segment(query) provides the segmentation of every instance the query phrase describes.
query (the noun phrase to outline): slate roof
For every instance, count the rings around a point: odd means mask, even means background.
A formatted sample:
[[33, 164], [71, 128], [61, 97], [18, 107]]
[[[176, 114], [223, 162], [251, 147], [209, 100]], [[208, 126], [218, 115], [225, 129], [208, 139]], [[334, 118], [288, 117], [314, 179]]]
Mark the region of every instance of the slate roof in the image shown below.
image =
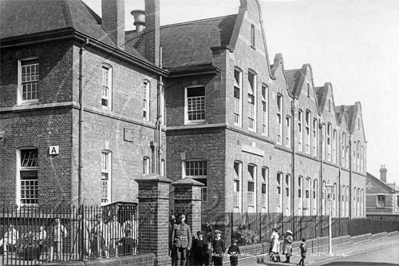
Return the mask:
[[301, 69], [292, 69], [290, 70], [285, 70], [284, 72], [286, 79], [288, 87], [289, 92], [291, 95], [295, 95], [298, 89], [299, 90], [302, 88], [299, 88], [299, 84], [301, 76], [303, 76]]
[[[211, 47], [229, 45], [236, 19], [237, 14], [227, 16], [198, 20], [175, 24], [161, 26], [161, 44], [163, 51], [163, 68], [171, 70], [189, 66], [195, 68], [194, 66], [203, 66], [212, 64], [212, 52]], [[134, 46], [141, 36], [134, 31], [131, 31], [126, 33], [126, 50]], [[145, 43], [143, 40], [137, 48], [137, 50], [142, 52], [142, 47]]]
[[20, 36], [29, 35], [64, 29], [72, 28], [91, 37], [110, 45], [115, 46], [113, 42], [101, 27], [101, 18], [80, 0], [37, 0], [33, 1], [29, 0], [2, 0], [1, 5], [1, 11], [0, 15], [1, 29], [0, 38], [8, 38]]

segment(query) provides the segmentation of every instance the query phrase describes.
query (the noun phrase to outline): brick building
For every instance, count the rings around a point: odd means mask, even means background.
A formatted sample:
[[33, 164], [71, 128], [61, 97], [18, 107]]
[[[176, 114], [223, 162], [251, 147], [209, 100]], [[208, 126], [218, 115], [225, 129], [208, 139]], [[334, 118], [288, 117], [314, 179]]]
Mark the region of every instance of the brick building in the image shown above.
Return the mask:
[[[110, 0], [102, 1], [103, 15], [102, 19], [80, 0], [38, 0], [34, 1], [1, 1], [1, 62], [0, 127], [5, 135], [0, 143], [1, 191], [0, 202], [19, 204], [43, 204], [51, 202], [102, 204], [118, 201], [136, 201], [137, 184], [133, 179], [148, 174], [165, 163], [156, 162], [158, 142], [166, 136], [157, 130], [159, 110], [158, 99], [160, 92], [159, 80], [168, 73], [159, 67], [159, 52], [150, 44], [144, 56], [132, 47], [125, 47], [124, 1]], [[147, 16], [148, 26], [153, 34], [147, 36], [148, 44], [159, 42], [159, 17]], [[154, 13], [155, 1], [147, 1], [148, 11]]]
[[374, 176], [367, 172], [366, 197], [366, 214], [399, 214], [399, 187], [394, 183], [387, 183], [387, 170], [383, 164], [380, 170], [380, 179]]
[[332, 84], [327, 83], [319, 87], [314, 84], [311, 66], [307, 64], [298, 69], [285, 70], [282, 55], [276, 55], [272, 65], [268, 54], [259, 2], [242, 0], [238, 14], [171, 25], [161, 27], [161, 43], [164, 53], [163, 66], [171, 72], [165, 83], [167, 167], [167, 176], [175, 181], [189, 175], [206, 185], [203, 189], [203, 208], [208, 211], [267, 212], [301, 215], [318, 215], [328, 213], [329, 209], [326, 202], [325, 184], [329, 181], [336, 187], [332, 198], [332, 213], [334, 217], [360, 217], [365, 215], [366, 145], [360, 102], [350, 106], [340, 106], [335, 104]]
[[[237, 14], [159, 27], [159, 0], [146, 1], [146, 11], [134, 10], [136, 30], [124, 32], [123, 3], [113, 0], [103, 2], [103, 18], [99, 17], [80, 0], [38, 1], [8, 1], [1, 4], [1, 66], [0, 125], [5, 137], [0, 144], [0, 163], [6, 171], [1, 172], [1, 201], [22, 204], [41, 204], [55, 199], [70, 202], [94, 203], [135, 200], [137, 192], [135, 178], [158, 170], [174, 181], [190, 176], [203, 183], [202, 196], [204, 211], [264, 212], [303, 215], [328, 214], [327, 194], [323, 192], [328, 181], [334, 185], [335, 191], [332, 196], [332, 212], [335, 217], [364, 217], [367, 150], [360, 102], [350, 106], [335, 105], [332, 83], [315, 86], [311, 66], [306, 64], [297, 69], [285, 70], [283, 56], [277, 53], [271, 65], [264, 33], [260, 5], [257, 0], [242, 0]], [[159, 143], [163, 143], [161, 159], [157, 158]], [[161, 136], [157, 130], [160, 122], [163, 126]]]

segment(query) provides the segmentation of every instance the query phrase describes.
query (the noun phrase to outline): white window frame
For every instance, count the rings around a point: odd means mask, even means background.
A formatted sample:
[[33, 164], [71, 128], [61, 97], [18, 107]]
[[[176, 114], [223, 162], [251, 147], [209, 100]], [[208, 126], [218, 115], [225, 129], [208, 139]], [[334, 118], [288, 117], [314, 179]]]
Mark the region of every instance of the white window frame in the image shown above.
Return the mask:
[[[111, 152], [107, 150], [103, 150], [101, 153], [101, 201], [101, 205], [105, 205], [111, 203], [111, 191], [112, 185], [111, 187], [112, 181], [112, 154]], [[107, 180], [107, 198], [103, 200], [103, 191], [104, 181]], [[107, 179], [103, 177], [103, 175], [107, 175]]]
[[233, 194], [234, 200], [234, 212], [239, 213], [241, 212], [242, 208], [242, 180], [242, 162], [238, 161], [234, 161], [234, 165], [233, 169], [234, 173], [233, 190], [234, 196]]
[[165, 176], [165, 170], [166, 172], [165, 168], [166, 164], [165, 166], [165, 160], [163, 159], [161, 159], [161, 165], [160, 174], [161, 176]]
[[313, 121], [313, 156], [316, 157], [317, 157], [318, 153], [317, 149], [318, 145], [318, 122], [316, 118], [314, 118]]
[[290, 193], [293, 193], [290, 188], [291, 188], [291, 175], [286, 173], [284, 182], [285, 190], [286, 204], [285, 215], [289, 216], [291, 213], [290, 209], [291, 207]]
[[301, 152], [303, 151], [303, 112], [304, 111], [300, 110], [298, 112], [298, 151]]
[[[198, 181], [202, 183], [207, 182], [201, 188], [201, 196], [202, 202], [207, 202], [208, 200], [208, 185], [209, 187], [207, 175], [208, 169], [208, 164], [207, 160], [200, 159], [196, 159], [194, 160], [187, 160], [183, 161], [183, 165], [182, 168], [183, 172], [182, 177], [184, 178], [189, 177]], [[195, 174], [186, 173], [191, 170], [191, 165], [189, 164], [193, 164], [194, 166], [193, 170]], [[198, 172], [202, 172], [202, 174], [195, 175], [196, 168]], [[194, 165], [197, 163], [198, 167]], [[190, 168], [186, 167], [190, 165]]]
[[291, 118], [290, 116], [286, 116], [285, 120], [286, 124], [286, 130], [285, 145], [287, 148], [291, 148]]
[[113, 90], [112, 86], [113, 82], [112, 81], [113, 77], [112, 68], [110, 65], [106, 64], [102, 64], [102, 91], [101, 104], [102, 108], [110, 110], [112, 109], [112, 98]]
[[249, 83], [248, 92], [248, 111], [248, 130], [254, 132], [256, 132], [256, 128], [257, 118], [256, 120], [257, 114], [257, 103], [256, 105], [257, 99], [256, 95], [257, 89], [257, 74], [253, 71], [248, 71], [248, 85]]
[[[40, 71], [40, 67], [38, 57], [29, 57], [22, 59], [18, 60], [18, 81], [17, 100], [17, 104], [22, 104], [37, 103], [39, 100], [38, 95], [39, 97], [39, 91]], [[23, 91], [23, 87], [25, 83], [31, 83], [31, 86], [36, 86], [36, 91], [35, 93], [36, 95], [30, 99], [23, 99], [24, 94]], [[28, 81], [24, 82], [22, 77], [23, 72], [23, 68], [27, 67], [28, 66], [34, 66], [35, 69], [37, 69], [37, 74]], [[31, 63], [29, 65], [29, 62], [33, 62]]]
[[[184, 114], [185, 124], [201, 124], [205, 123], [206, 111], [206, 97], [205, 99], [206, 93], [205, 86], [203, 85], [198, 85], [194, 86], [191, 86], [185, 87], [185, 107]], [[204, 92], [203, 96], [196, 96], [190, 97], [190, 102], [192, 98], [196, 98], [196, 102], [192, 103], [197, 107], [199, 104], [199, 108], [194, 110], [190, 110], [192, 112], [197, 112], [200, 119], [189, 119], [189, 106], [188, 90], [192, 89], [196, 89], [197, 88], [202, 88]], [[200, 117], [202, 116], [203, 118]]]
[[[256, 212], [257, 202], [257, 166], [254, 164], [248, 164], [247, 171], [248, 171], [247, 186], [247, 194], [248, 198], [247, 199], [247, 204], [248, 212]], [[253, 191], [249, 191], [249, 183], [253, 183]], [[250, 202], [249, 197], [252, 193], [253, 199], [253, 200], [254, 201]], [[252, 169], [252, 173], [251, 171]]]
[[267, 167], [262, 167], [262, 174], [261, 172], [262, 178], [261, 192], [262, 198], [262, 211], [264, 208], [265, 212], [267, 212], [268, 207], [267, 209], [268, 204], [267, 203], [268, 188], [269, 172], [269, 168]]
[[266, 84], [262, 84], [262, 116], [263, 114], [262, 123], [262, 135], [266, 136], [266, 138], [269, 134], [268, 135], [269, 127], [268, 115], [269, 101], [269, 88]]
[[331, 148], [331, 136], [332, 126], [329, 122], [327, 125], [327, 128], [326, 140], [327, 148], [327, 159], [330, 163], [332, 161]]
[[143, 175], [149, 175], [150, 173], [150, 158], [148, 156], [144, 156], [146, 157], [143, 157]]
[[309, 110], [306, 110], [305, 114], [305, 118], [306, 134], [306, 151], [304, 151], [308, 154], [310, 154], [311, 137], [310, 136], [310, 125], [311, 115]]
[[283, 96], [280, 94], [278, 94], [276, 98], [277, 104], [277, 123], [278, 127], [277, 132], [277, 143], [281, 145], [283, 144], [282, 137], [283, 139], [282, 132], [283, 134], [282, 129], [283, 122], [282, 124], [283, 105], [282, 107], [283, 101]]
[[242, 72], [240, 69], [236, 68], [234, 70], [234, 87], [233, 91], [234, 105], [234, 125], [239, 126], [237, 127], [242, 127]]
[[[36, 206], [38, 205], [39, 193], [38, 185], [39, 185], [38, 175], [39, 163], [39, 152], [37, 147], [25, 147], [16, 150], [16, 205], [19, 206]], [[37, 195], [36, 199], [35, 197], [30, 198], [33, 202], [23, 202], [21, 201], [25, 200], [29, 201], [29, 198], [23, 199], [21, 191], [22, 187], [22, 183], [23, 179], [22, 174], [24, 172], [36, 172], [36, 180], [37, 184], [36, 185]], [[37, 166], [33, 166], [27, 167], [22, 166], [22, 152], [28, 150], [36, 150], [37, 152]]]
[[278, 172], [276, 176], [276, 180], [277, 188], [276, 186], [278, 199], [276, 212], [278, 213], [282, 213], [283, 209], [282, 211], [283, 193], [283, 173], [279, 172]]
[[326, 126], [323, 122], [321, 130], [322, 140], [322, 159], [325, 160], [326, 158]]
[[318, 180], [316, 179], [314, 179], [312, 183], [313, 188], [312, 189], [312, 200], [313, 204], [312, 215], [317, 215], [318, 211], [318, 203], [319, 199], [318, 192]]
[[149, 81], [147, 79], [143, 84], [143, 119], [147, 120], [148, 122], [149, 118], [150, 108], [149, 109], [150, 101], [150, 87], [151, 85]]
[[346, 167], [346, 161], [345, 157], [346, 151], [345, 152], [346, 142], [346, 136], [345, 132], [342, 133], [341, 146], [341, 153], [342, 151], [341, 157], [341, 161], [342, 167]]
[[334, 128], [332, 138], [332, 161], [333, 163], [337, 163], [337, 154], [336, 150], [337, 142], [337, 132]]

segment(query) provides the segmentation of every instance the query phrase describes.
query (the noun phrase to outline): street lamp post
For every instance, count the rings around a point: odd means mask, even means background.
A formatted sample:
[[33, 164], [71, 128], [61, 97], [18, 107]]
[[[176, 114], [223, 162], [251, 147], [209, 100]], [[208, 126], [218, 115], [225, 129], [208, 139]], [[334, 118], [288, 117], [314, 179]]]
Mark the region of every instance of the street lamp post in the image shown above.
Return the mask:
[[327, 196], [329, 203], [330, 201], [329, 216], [329, 255], [332, 256], [332, 223], [331, 219], [332, 213], [332, 195], [334, 192], [334, 186], [329, 180], [325, 186], [327, 191]]

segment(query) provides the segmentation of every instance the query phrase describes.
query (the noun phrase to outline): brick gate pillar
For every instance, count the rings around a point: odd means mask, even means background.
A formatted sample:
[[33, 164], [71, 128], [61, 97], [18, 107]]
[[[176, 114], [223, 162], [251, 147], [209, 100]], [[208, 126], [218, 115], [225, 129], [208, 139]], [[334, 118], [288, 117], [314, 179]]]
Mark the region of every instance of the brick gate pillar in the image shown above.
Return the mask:
[[168, 241], [169, 237], [169, 188], [172, 181], [165, 177], [155, 174], [154, 174], [135, 179], [138, 184], [139, 220], [139, 238], [138, 251], [141, 253], [154, 253], [156, 257], [155, 264], [160, 266], [169, 265], [172, 263], [168, 253], [169, 251], [169, 245]]
[[174, 187], [174, 207], [175, 213], [187, 213], [187, 223], [191, 228], [192, 234], [195, 235], [197, 231], [201, 231], [201, 189], [204, 185], [202, 183], [195, 180], [191, 178], [186, 178], [179, 180], [172, 183]]

